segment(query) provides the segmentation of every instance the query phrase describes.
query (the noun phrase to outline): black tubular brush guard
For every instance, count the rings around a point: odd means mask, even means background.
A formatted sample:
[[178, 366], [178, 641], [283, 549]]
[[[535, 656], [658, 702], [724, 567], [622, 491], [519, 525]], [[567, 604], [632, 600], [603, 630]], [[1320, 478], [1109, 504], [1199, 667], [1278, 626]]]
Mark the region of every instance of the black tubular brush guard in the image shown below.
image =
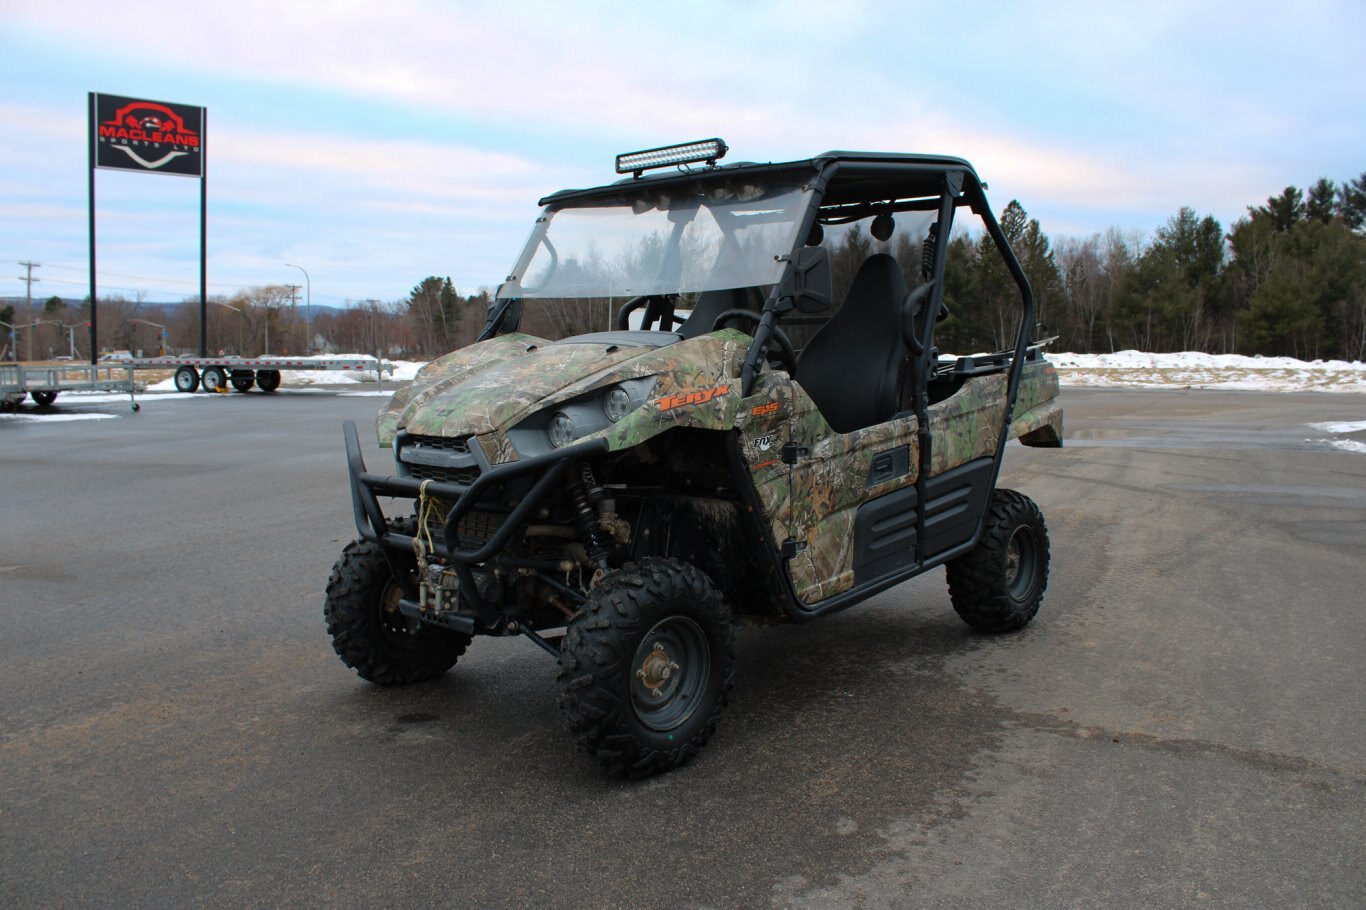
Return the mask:
[[[569, 467], [580, 461], [605, 455], [609, 450], [607, 440], [599, 439], [519, 461], [493, 466], [468, 485], [369, 473], [364, 463], [355, 421], [345, 420], [343, 426], [355, 524], [362, 538], [388, 548], [413, 553], [414, 538], [389, 529], [377, 498], [383, 496], [417, 499], [422, 495], [424, 483], [427, 495], [453, 503], [445, 521], [444, 534], [434, 554], [463, 569], [486, 562], [501, 551], [511, 537], [546, 496], [553, 491]], [[476, 549], [459, 548], [456, 529], [460, 521], [488, 491], [511, 480], [530, 474], [541, 474], [528, 492], [506, 517], [492, 537]]]

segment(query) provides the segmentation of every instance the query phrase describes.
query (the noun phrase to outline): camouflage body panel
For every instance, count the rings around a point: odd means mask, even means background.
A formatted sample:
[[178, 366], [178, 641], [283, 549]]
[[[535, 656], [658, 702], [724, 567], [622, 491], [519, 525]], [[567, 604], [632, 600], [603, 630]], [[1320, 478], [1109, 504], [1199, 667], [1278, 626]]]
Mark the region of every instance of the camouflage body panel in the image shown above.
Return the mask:
[[614, 373], [613, 368], [652, 349], [603, 344], [553, 344], [533, 338], [533, 344], [519, 356], [486, 365], [480, 369], [465, 372], [455, 381], [445, 380], [414, 397], [403, 411], [399, 422], [410, 434], [437, 436], [481, 435], [506, 429], [534, 411]]
[[530, 335], [512, 333], [455, 351], [429, 363], [420, 370], [411, 384], [396, 391], [377, 416], [376, 427], [378, 442], [381, 447], [389, 447], [398, 429], [403, 426], [403, 416], [410, 407], [417, 407], [430, 400], [443, 390], [492, 365], [525, 355], [532, 347], [545, 342]]
[[[853, 587], [854, 581], [854, 526], [858, 508], [868, 501], [915, 483], [919, 465], [918, 422], [910, 413], [888, 422], [842, 434], [832, 430], [804, 389], [793, 386], [792, 439], [809, 450], [790, 470], [791, 528], [789, 536], [804, 546], [788, 564], [798, 598], [807, 603], [818, 602]], [[909, 470], [902, 475], [869, 486], [874, 457], [902, 446], [909, 446]]]
[[612, 451], [629, 448], [670, 429], [684, 426], [728, 431], [733, 425], [739, 398], [738, 371], [751, 339], [745, 333], [730, 328], [658, 348], [603, 342], [550, 342], [530, 335], [511, 334], [475, 344], [428, 364], [409, 387], [398, 391], [379, 415], [377, 430], [381, 445], [388, 445], [399, 428], [413, 434], [450, 437], [472, 435], [492, 465], [516, 461], [518, 455], [505, 432], [530, 415], [564, 401], [625, 380], [654, 376], [655, 384], [649, 400], [615, 424], [580, 439], [607, 438]]
[[1003, 373], [969, 378], [958, 391], [948, 398], [928, 407], [928, 424], [931, 435], [930, 477], [937, 476], [955, 467], [980, 457], [994, 455], [1004, 420], [1007, 375]]
[[1010, 438], [1019, 438], [1023, 445], [1038, 447], [1062, 447], [1063, 415], [1061, 406], [1055, 402], [1046, 402], [1015, 418], [1012, 422], [1010, 430]]
[[792, 423], [789, 418], [792, 408], [794, 386], [784, 373], [766, 372], [759, 376], [751, 395], [739, 402], [735, 419], [742, 459], [749, 470], [763, 513], [774, 540], [780, 543], [792, 535], [792, 489], [789, 478], [791, 466], [782, 461], [782, 450], [791, 440]]
[[1046, 360], [1027, 364], [1023, 374], [1008, 438], [1019, 438], [1023, 445], [1042, 447], [1061, 447], [1063, 436], [1063, 412], [1056, 400], [1059, 393], [1059, 382], [1056, 368]]
[[[788, 536], [806, 546], [787, 564], [798, 598], [811, 605], [854, 586], [855, 523], [859, 506], [916, 482], [920, 457], [915, 415], [903, 415], [889, 422], [842, 435], [833, 431], [804, 391], [794, 386], [791, 438], [810, 452], [789, 470]], [[1008, 377], [1006, 372], [970, 378], [952, 396], [928, 408], [931, 454], [930, 478], [967, 462], [995, 454], [1004, 418]], [[1028, 364], [1022, 375], [1016, 410], [1022, 416], [1011, 424], [1011, 438], [1032, 431], [1061, 433], [1062, 412], [1055, 400], [1058, 384], [1055, 369], [1045, 361]], [[909, 446], [909, 473], [868, 487], [874, 457], [903, 445]], [[761, 487], [760, 496], [767, 510], [769, 499]]]
[[734, 427], [740, 404], [740, 367], [752, 339], [738, 330], [726, 329], [675, 343], [641, 357], [613, 373], [612, 382], [648, 376], [655, 376], [655, 385], [649, 399], [612, 426], [582, 437], [580, 441], [606, 437], [611, 451], [630, 449], [668, 430], [680, 427], [727, 431]]
[[494, 432], [474, 437], [474, 439], [491, 465], [503, 464], [518, 460], [518, 454], [504, 433], [500, 432]]

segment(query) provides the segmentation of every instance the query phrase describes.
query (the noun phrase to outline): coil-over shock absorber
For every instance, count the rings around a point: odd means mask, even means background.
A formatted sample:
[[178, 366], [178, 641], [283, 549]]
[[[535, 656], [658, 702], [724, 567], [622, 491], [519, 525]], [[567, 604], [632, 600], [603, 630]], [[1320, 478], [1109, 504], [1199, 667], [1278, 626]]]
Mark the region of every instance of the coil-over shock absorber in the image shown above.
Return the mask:
[[604, 572], [609, 570], [607, 543], [607, 535], [602, 531], [594, 505], [605, 497], [605, 493], [597, 483], [589, 464], [579, 465], [579, 471], [571, 477], [568, 490], [575, 512], [576, 526], [584, 541], [588, 555]]

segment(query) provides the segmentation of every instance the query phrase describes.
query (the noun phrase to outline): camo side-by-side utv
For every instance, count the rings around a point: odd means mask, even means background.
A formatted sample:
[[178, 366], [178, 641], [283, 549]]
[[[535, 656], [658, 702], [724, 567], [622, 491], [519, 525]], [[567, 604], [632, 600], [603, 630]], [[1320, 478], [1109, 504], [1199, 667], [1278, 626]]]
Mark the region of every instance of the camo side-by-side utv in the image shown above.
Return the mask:
[[[995, 486], [1007, 441], [1059, 447], [1063, 431], [1056, 373], [1030, 338], [1034, 310], [1029, 286], [968, 161], [950, 157], [837, 151], [787, 163], [717, 165], [725, 143], [713, 140], [618, 157], [618, 183], [548, 195], [524, 249], [496, 295], [478, 342], [431, 362], [380, 411], [379, 445], [393, 449], [393, 473], [367, 470], [354, 422], [344, 427], [358, 540], [345, 547], [328, 583], [324, 615], [338, 655], [368, 681], [391, 686], [433, 679], [453, 667], [475, 635], [524, 636], [558, 659], [558, 704], [577, 743], [616, 775], [642, 776], [675, 768], [697, 754], [714, 731], [733, 686], [735, 624], [809, 620], [839, 611], [939, 565], [946, 565], [952, 607], [973, 629], [990, 634], [1020, 629], [1034, 618], [1046, 586], [1050, 545], [1043, 517], [1030, 498]], [[1020, 291], [1013, 347], [994, 353], [941, 358], [935, 342], [953, 219], [970, 215], [991, 240]]]

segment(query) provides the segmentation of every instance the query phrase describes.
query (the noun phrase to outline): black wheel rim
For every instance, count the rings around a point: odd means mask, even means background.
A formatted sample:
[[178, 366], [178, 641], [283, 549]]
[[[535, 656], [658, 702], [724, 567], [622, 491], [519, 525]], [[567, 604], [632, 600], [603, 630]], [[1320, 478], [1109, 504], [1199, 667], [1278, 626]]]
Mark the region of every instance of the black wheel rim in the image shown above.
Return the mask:
[[710, 646], [706, 634], [698, 623], [686, 616], [673, 616], [656, 623], [644, 636], [632, 660], [630, 686], [633, 707], [637, 717], [648, 728], [657, 731], [673, 730], [685, 723], [701, 705], [710, 674]]
[[1005, 560], [1005, 573], [1007, 586], [1013, 600], [1020, 602], [1028, 601], [1034, 588], [1038, 556], [1035, 538], [1031, 529], [1025, 526], [1015, 528], [1007, 544]]

